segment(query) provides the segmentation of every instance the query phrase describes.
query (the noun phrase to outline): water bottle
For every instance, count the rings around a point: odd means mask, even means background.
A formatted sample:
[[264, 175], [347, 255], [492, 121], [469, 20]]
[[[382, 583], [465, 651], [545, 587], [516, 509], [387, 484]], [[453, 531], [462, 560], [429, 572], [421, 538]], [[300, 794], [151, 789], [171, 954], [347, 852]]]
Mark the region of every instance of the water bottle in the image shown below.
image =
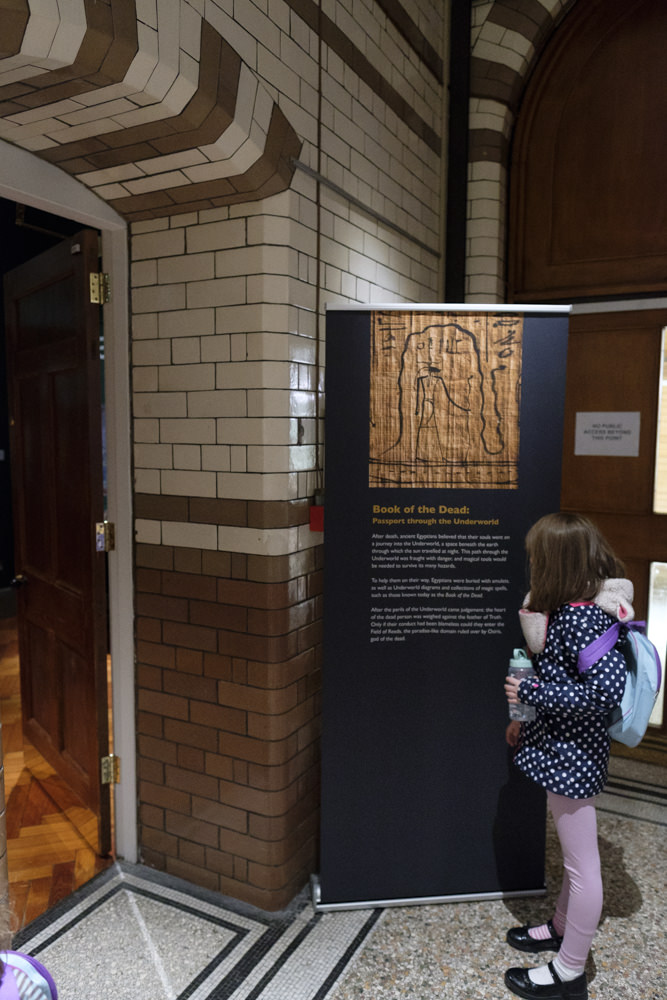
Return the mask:
[[[509, 664], [509, 676], [518, 678], [520, 680], [533, 678], [535, 674], [530, 660], [523, 649], [518, 648], [513, 650], [513, 654]], [[531, 721], [535, 719], [536, 711], [535, 707], [518, 702], [509, 706], [509, 717], [512, 720], [525, 721]]]

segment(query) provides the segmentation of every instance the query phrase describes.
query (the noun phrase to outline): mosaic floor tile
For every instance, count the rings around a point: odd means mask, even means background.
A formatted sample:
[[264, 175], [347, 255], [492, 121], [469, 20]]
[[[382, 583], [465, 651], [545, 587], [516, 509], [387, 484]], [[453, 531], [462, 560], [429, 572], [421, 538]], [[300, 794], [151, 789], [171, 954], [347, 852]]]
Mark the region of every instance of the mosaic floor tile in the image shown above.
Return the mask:
[[[541, 958], [517, 954], [504, 941], [506, 927], [549, 917], [559, 888], [561, 859], [552, 821], [547, 822], [547, 896], [327, 912], [314, 909], [306, 890], [281, 914], [265, 913], [141, 866], [114, 865], [17, 934], [14, 946], [39, 957], [53, 973], [63, 1000], [283, 1000], [510, 1000], [502, 976], [508, 966], [540, 964]], [[664, 962], [667, 940], [665, 828], [667, 824], [667, 769], [613, 758], [608, 789], [599, 799], [599, 835], [605, 898], [603, 913], [587, 968], [590, 1000], [665, 1000], [667, 984]]]
[[380, 911], [363, 910], [334, 915], [316, 913], [304, 894], [285, 912], [273, 916], [144, 868], [117, 864], [16, 935], [14, 947], [39, 957], [55, 978], [61, 1000], [132, 1000], [149, 995], [156, 1000], [323, 1000], [378, 920]]

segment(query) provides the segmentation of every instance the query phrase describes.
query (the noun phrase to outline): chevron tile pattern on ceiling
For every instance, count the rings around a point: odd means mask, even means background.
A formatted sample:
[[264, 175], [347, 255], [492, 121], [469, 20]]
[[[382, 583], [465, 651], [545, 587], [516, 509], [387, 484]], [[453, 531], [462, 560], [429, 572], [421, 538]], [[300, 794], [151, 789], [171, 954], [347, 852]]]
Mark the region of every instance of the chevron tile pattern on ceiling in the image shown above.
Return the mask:
[[208, 4], [206, 20], [185, 0], [158, 0], [153, 5], [129, 0], [73, 0], [61, 5], [45, 0], [0, 0], [3, 35], [0, 54], [0, 138], [26, 149], [68, 171], [131, 221], [260, 199], [288, 188], [301, 144], [291, 124], [232, 43], [242, 44], [239, 26], [215, 3]]

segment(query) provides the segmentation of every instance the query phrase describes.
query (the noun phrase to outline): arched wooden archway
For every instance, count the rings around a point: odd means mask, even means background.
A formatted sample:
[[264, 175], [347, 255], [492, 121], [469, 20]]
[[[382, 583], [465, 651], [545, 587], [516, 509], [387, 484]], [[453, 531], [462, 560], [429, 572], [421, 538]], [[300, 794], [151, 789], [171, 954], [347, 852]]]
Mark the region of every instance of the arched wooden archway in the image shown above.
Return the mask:
[[597, 0], [574, 7], [555, 34], [527, 87], [515, 131], [511, 166], [509, 290], [513, 301], [570, 300], [594, 296], [653, 294], [667, 290], [667, 211], [662, 193], [667, 142], [667, 92], [664, 86], [664, 53], [667, 42], [667, 7], [659, 0]]

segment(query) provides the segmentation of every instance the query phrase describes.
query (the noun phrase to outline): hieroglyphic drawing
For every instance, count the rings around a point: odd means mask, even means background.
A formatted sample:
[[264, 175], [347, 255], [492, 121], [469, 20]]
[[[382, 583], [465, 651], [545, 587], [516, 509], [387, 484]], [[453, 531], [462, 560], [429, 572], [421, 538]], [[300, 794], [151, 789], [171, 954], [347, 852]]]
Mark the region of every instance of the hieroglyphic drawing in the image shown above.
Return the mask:
[[371, 325], [369, 486], [446, 487], [488, 489], [517, 489], [518, 483], [519, 425], [523, 320], [520, 314], [481, 312], [406, 312], [386, 310], [373, 312]]

